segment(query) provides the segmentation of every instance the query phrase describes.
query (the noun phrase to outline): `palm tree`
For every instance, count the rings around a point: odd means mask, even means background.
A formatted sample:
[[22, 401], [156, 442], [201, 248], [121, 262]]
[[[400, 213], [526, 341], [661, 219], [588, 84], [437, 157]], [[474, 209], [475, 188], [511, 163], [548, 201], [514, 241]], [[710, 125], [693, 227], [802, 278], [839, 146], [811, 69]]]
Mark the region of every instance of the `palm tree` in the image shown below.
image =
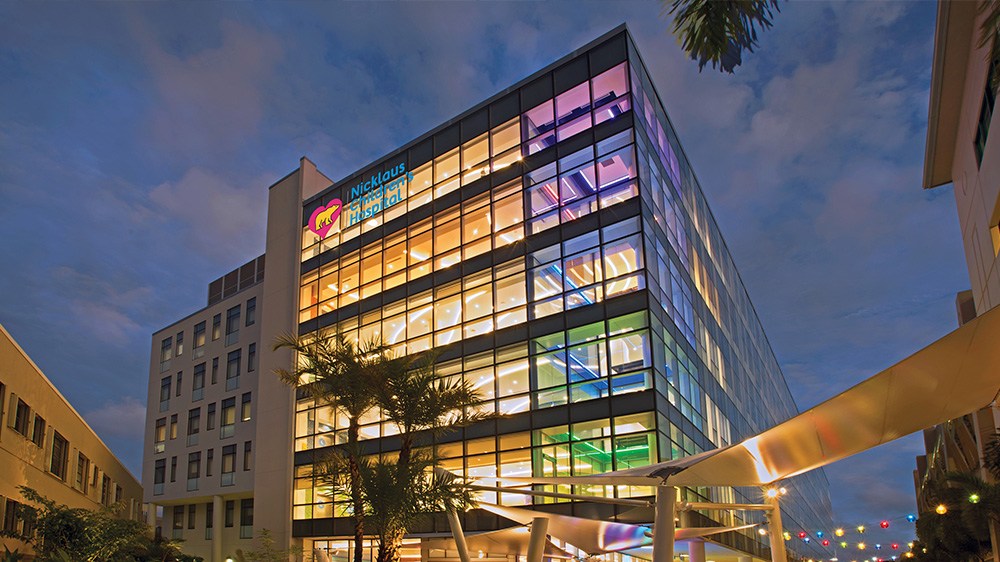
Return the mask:
[[[275, 371], [284, 383], [292, 387], [305, 389], [320, 403], [337, 407], [345, 413], [348, 420], [347, 446], [340, 455], [321, 463], [325, 472], [334, 474], [346, 472], [346, 487], [351, 498], [355, 525], [354, 562], [362, 562], [364, 534], [363, 521], [365, 512], [359, 447], [360, 419], [376, 405], [372, 389], [379, 386], [377, 380], [385, 370], [384, 364], [389, 360], [389, 348], [378, 340], [355, 343], [342, 334], [332, 331], [322, 331], [302, 337], [291, 334], [279, 335], [273, 346], [273, 350], [290, 349], [298, 355], [290, 370], [279, 369]], [[339, 476], [331, 476], [335, 481]]]
[[446, 473], [441, 474], [431, 471], [435, 463], [432, 456], [421, 451], [412, 455], [407, 464], [385, 459], [373, 461], [366, 459], [362, 465], [364, 488], [367, 507], [366, 518], [378, 539], [377, 562], [398, 562], [403, 538], [407, 531], [424, 518], [432, 514], [450, 510], [464, 511], [468, 507], [475, 505], [472, 493], [463, 480], [457, 479]]
[[399, 470], [406, 470], [419, 434], [427, 430], [432, 434], [438, 434], [445, 430], [470, 424], [488, 418], [487, 414], [472, 410], [482, 399], [469, 383], [460, 377], [447, 379], [438, 377], [434, 367], [435, 360], [440, 356], [440, 352], [434, 351], [424, 354], [397, 357], [382, 363], [383, 371], [375, 391], [375, 400], [384, 417], [399, 428], [401, 444], [398, 459]]
[[775, 0], [660, 0], [662, 16], [674, 16], [671, 32], [676, 36], [682, 48], [691, 58], [699, 62], [699, 72], [708, 63], [722, 71], [733, 73], [733, 69], [741, 64], [742, 51], [752, 52], [757, 43], [757, 24], [763, 30], [770, 28], [773, 12], [780, 11], [779, 1]]
[[439, 378], [433, 366], [440, 354], [437, 350], [424, 354], [396, 357], [381, 364], [383, 370], [375, 390], [375, 400], [385, 419], [395, 424], [400, 432], [400, 449], [395, 462], [381, 461], [370, 465], [372, 488], [368, 493], [371, 516], [378, 518], [379, 544], [378, 562], [398, 562], [399, 548], [406, 530], [426, 514], [469, 505], [472, 500], [464, 483], [431, 472], [438, 460], [433, 452], [413, 453], [420, 436], [430, 437], [451, 429], [486, 419], [490, 415], [472, 410], [481, 400], [479, 394], [462, 378]]

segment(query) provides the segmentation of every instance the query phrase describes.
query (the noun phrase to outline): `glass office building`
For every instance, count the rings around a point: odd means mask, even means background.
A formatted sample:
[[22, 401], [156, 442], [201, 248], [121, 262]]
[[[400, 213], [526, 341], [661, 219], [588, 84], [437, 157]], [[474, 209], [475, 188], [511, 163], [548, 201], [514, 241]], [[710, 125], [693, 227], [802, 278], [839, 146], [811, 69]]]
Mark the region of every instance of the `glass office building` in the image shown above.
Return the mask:
[[[442, 377], [463, 376], [484, 398], [482, 409], [503, 415], [441, 436], [438, 447], [445, 469], [474, 477], [586, 475], [646, 465], [732, 444], [799, 413], [693, 172], [627, 29], [622, 26], [348, 177], [279, 213], [272, 187], [267, 254], [272, 271], [273, 224], [293, 216], [295, 245], [284, 301], [273, 305], [299, 335], [332, 328], [362, 340], [378, 336], [404, 354], [443, 348], [437, 368]], [[345, 557], [353, 530], [346, 501], [308, 476], [316, 455], [346, 441], [346, 419], [301, 394], [285, 414], [291, 423], [291, 535], [336, 557]], [[789, 532], [830, 527], [831, 515], [827, 477], [820, 469], [785, 482], [784, 525]], [[485, 501], [600, 519], [641, 522], [652, 514], [609, 504], [492, 494]], [[398, 446], [397, 429], [373, 412], [360, 430], [368, 452], [391, 454]], [[722, 487], [682, 489], [682, 500], [760, 503], [760, 489]], [[766, 540], [753, 529], [716, 536], [714, 540], [749, 555], [768, 558]], [[623, 497], [651, 496], [649, 487], [575, 487], [552, 491]], [[509, 521], [476, 509], [464, 515], [467, 532], [510, 526]], [[761, 521], [756, 514], [695, 514], [697, 526]], [[808, 558], [828, 558], [831, 554], [795, 538], [788, 548]], [[443, 519], [429, 521], [419, 533], [449, 533]]]

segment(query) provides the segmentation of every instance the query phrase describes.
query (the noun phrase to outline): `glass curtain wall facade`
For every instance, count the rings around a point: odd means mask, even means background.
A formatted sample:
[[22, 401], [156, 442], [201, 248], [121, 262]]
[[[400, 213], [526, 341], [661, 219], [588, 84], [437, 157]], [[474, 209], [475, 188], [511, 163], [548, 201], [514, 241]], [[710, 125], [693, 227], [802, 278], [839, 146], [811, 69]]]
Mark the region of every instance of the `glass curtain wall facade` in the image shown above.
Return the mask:
[[[443, 348], [437, 369], [441, 377], [465, 377], [484, 397], [480, 408], [503, 416], [443, 435], [437, 447], [446, 469], [473, 477], [558, 476], [595, 474], [679, 458], [734, 443], [799, 413], [699, 186], [628, 32], [622, 27], [304, 202], [298, 333], [333, 328], [360, 340], [379, 336], [400, 354]], [[315, 455], [346, 442], [347, 420], [333, 409], [300, 394], [295, 405], [293, 531], [297, 537], [322, 539], [332, 555], [348, 543], [332, 539], [351, 535], [348, 502], [309, 477]], [[831, 519], [828, 481], [821, 470], [789, 480], [784, 515], [787, 530], [825, 528]], [[628, 507], [493, 493], [482, 496], [484, 501], [605, 519], [619, 518]], [[397, 429], [376, 411], [362, 421], [361, 436], [371, 454], [393, 454]], [[682, 488], [683, 501], [761, 502], [758, 488]], [[553, 491], [621, 497], [651, 496], [646, 487], [539, 487]], [[721, 542], [760, 557], [767, 547], [755, 528], [722, 536]], [[496, 516], [477, 510], [466, 514], [466, 530], [488, 530], [504, 526]], [[759, 522], [758, 515], [713, 514], [718, 523]], [[808, 557], [825, 557], [804, 543], [790, 546]], [[448, 532], [442, 521], [432, 521], [421, 532]], [[322, 238], [309, 224], [327, 214]]]

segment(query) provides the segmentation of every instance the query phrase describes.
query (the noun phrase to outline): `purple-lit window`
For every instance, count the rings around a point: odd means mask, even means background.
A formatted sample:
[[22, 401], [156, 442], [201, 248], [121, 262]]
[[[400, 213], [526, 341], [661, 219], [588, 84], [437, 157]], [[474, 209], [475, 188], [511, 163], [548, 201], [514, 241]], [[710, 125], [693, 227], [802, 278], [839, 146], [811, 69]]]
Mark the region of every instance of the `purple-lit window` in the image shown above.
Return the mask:
[[592, 125], [589, 83], [584, 83], [565, 92], [555, 98], [557, 130], [557, 140], [561, 141], [591, 127]]
[[552, 178], [547, 181], [532, 187], [528, 189], [528, 199], [531, 217], [535, 217], [554, 209], [559, 206], [558, 186], [556, 178]]
[[559, 186], [560, 184], [560, 198], [563, 205], [591, 195], [597, 191], [597, 181], [593, 162], [560, 175]]
[[627, 64], [623, 62], [617, 66], [599, 75], [591, 80], [591, 84], [593, 92], [593, 104], [596, 109], [620, 97], [629, 92]]
[[522, 117], [522, 138], [526, 139], [530, 139], [551, 131], [555, 128], [553, 108], [553, 100], [548, 100], [524, 113]]
[[598, 180], [600, 189], [604, 189], [611, 188], [624, 183], [636, 176], [636, 166], [633, 148], [630, 146], [608, 155], [600, 158], [597, 163]]

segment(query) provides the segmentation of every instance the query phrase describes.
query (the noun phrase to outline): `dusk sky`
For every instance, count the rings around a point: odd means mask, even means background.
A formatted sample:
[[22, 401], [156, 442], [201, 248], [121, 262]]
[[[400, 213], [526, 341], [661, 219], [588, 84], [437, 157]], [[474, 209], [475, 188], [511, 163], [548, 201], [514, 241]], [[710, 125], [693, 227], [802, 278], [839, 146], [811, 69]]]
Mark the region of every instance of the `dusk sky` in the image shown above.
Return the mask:
[[[904, 358], [956, 328], [955, 293], [970, 287], [951, 187], [921, 190], [936, 3], [930, 2], [783, 2], [771, 28], [733, 76], [696, 68], [668, 33], [657, 1], [632, 2], [475, 3], [0, 3], [0, 252], [0, 322], [135, 475], [140, 469], [151, 333], [205, 306], [208, 283], [264, 252], [266, 189], [308, 157], [328, 176], [338, 180], [624, 22], [633, 35], [697, 175], [800, 410], [808, 408]], [[923, 442], [916, 434], [828, 467], [835, 520], [851, 527], [915, 512], [912, 471]], [[905, 521], [895, 520], [891, 531], [879, 536], [911, 541]]]

